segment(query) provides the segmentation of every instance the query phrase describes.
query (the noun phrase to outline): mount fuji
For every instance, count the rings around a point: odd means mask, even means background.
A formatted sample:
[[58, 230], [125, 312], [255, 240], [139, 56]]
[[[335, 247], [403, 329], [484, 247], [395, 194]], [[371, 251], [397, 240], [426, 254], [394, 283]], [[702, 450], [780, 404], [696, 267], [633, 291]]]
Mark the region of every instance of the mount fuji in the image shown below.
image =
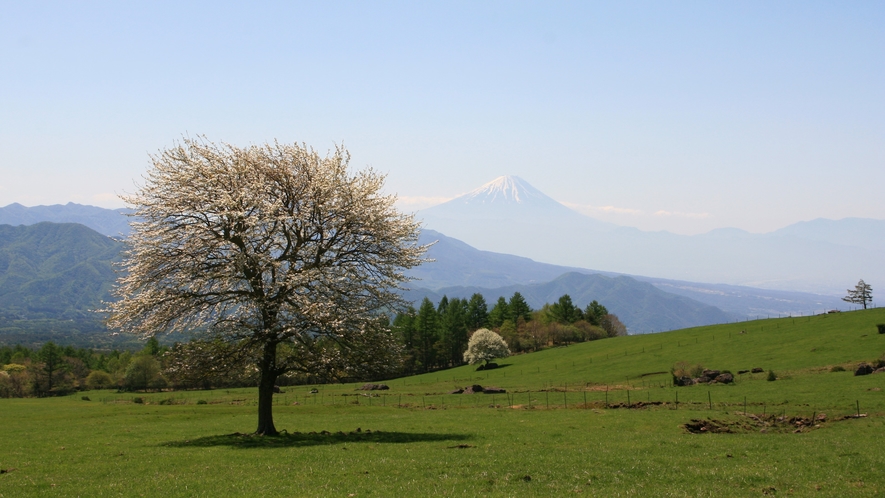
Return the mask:
[[440, 205], [424, 210], [424, 214], [429, 215], [436, 213], [446, 216], [450, 216], [455, 213], [461, 214], [465, 213], [498, 216], [511, 216], [514, 211], [535, 215], [560, 216], [572, 217], [581, 215], [564, 206], [529, 184], [518, 176], [501, 176], [468, 193]]
[[422, 210], [419, 215], [427, 224], [444, 233], [449, 232], [439, 229], [448, 222], [461, 225], [465, 219], [519, 223], [529, 225], [536, 222], [543, 222], [546, 227], [552, 224], [565, 227], [578, 223], [583, 228], [604, 231], [618, 229], [617, 225], [599, 221], [580, 214], [556, 201], [517, 176], [501, 176], [466, 194], [439, 205]]
[[[618, 225], [599, 221], [583, 215], [559, 203], [517, 176], [501, 176], [470, 192], [442, 204], [419, 211], [417, 218], [423, 221], [425, 227], [429, 228], [464, 241], [481, 249], [530, 257], [541, 260], [549, 260], [553, 254], [540, 249], [548, 244], [565, 239], [567, 235], [576, 231], [584, 233], [605, 233], [620, 229]], [[555, 264], [567, 264], [556, 260]]]
[[801, 222], [767, 234], [755, 234], [732, 228], [722, 228], [701, 235], [687, 236], [664, 232], [646, 232], [599, 221], [571, 210], [515, 176], [502, 176], [466, 194], [442, 204], [419, 211], [417, 217], [425, 227], [466, 242], [477, 249], [526, 257], [544, 263], [677, 280], [840, 295], [860, 277], [872, 284], [885, 285], [885, 220], [854, 219]]

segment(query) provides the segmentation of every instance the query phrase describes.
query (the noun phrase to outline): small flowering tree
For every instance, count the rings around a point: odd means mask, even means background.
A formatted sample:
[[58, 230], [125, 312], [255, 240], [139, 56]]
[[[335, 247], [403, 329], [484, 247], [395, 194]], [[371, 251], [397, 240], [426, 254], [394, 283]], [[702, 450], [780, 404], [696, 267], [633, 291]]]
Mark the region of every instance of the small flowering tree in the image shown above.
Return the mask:
[[487, 363], [491, 360], [497, 358], [503, 358], [510, 355], [510, 351], [504, 339], [498, 334], [486, 328], [482, 328], [475, 331], [469, 340], [467, 349], [464, 354], [464, 360], [470, 364], [474, 364], [483, 361]]

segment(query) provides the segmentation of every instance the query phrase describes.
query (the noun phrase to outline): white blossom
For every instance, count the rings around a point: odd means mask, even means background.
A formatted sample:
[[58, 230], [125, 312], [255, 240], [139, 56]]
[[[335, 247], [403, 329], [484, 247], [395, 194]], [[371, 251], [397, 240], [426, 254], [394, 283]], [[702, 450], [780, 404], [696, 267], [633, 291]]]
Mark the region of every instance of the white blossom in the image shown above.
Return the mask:
[[[341, 146], [323, 158], [305, 145], [273, 143], [242, 148], [185, 137], [181, 143], [152, 157], [153, 166], [135, 194], [123, 197], [133, 210], [132, 229], [115, 293], [119, 299], [108, 305], [110, 327], [145, 336], [166, 332], [206, 330], [210, 338], [237, 347], [239, 355], [216, 355], [220, 359], [247, 356], [261, 371], [261, 394], [278, 376], [291, 371], [310, 373], [320, 369], [354, 373], [369, 371], [390, 361], [397, 348], [388, 331], [377, 318], [383, 312], [397, 310], [402, 303], [396, 291], [407, 279], [402, 272], [421, 263], [426, 247], [417, 244], [419, 224], [394, 208], [395, 196], [381, 194], [384, 176], [371, 169], [348, 173], [349, 153]], [[259, 403], [259, 433], [275, 433], [272, 424], [262, 430], [262, 399]]]
[[470, 364], [474, 364], [483, 361], [487, 362], [493, 359], [507, 357], [511, 353], [504, 339], [498, 334], [486, 328], [480, 328], [473, 333], [468, 342], [468, 347], [464, 354], [464, 360]]

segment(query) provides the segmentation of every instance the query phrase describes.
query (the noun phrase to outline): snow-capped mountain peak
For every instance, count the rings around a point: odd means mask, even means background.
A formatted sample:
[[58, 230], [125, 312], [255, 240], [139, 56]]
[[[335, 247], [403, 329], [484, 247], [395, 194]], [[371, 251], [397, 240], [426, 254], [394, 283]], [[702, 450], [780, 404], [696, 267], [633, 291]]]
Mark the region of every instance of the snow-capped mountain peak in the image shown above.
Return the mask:
[[508, 219], [516, 223], [550, 227], [557, 223], [573, 227], [590, 224], [598, 228], [609, 229], [608, 225], [580, 214], [559, 203], [517, 176], [501, 176], [476, 189], [449, 201], [420, 211], [420, 216], [425, 222], [426, 227], [439, 230], [444, 233], [452, 228], [450, 222], [462, 227], [474, 224], [478, 230], [488, 230], [489, 223], [496, 224]]
[[499, 177], [460, 197], [460, 200], [465, 203], [516, 203], [521, 204], [535, 200], [553, 200], [517, 176], [510, 176], [504, 175]]

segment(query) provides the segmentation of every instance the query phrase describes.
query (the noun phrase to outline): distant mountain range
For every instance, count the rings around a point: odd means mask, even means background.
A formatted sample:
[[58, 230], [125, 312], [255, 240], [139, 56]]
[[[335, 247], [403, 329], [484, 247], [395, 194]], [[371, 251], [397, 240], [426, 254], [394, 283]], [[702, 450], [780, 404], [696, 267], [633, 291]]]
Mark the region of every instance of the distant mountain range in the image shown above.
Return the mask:
[[[410, 276], [417, 278], [405, 296], [416, 302], [426, 296], [436, 301], [444, 294], [450, 297], [468, 297], [475, 292], [482, 293], [491, 304], [500, 296], [509, 297], [518, 289], [535, 308], [568, 293], [580, 307], [595, 298], [620, 316], [631, 332], [650, 332], [758, 316], [806, 313], [847, 307], [837, 297], [718, 284], [708, 284], [648, 277], [628, 276], [582, 268], [540, 263], [524, 257], [479, 250], [461, 241], [431, 230], [423, 230], [421, 243], [437, 241], [427, 254], [436, 261], [411, 270]], [[99, 333], [108, 335], [99, 317], [91, 312], [111, 297], [109, 291], [115, 277], [112, 264], [120, 258], [123, 243], [78, 224], [39, 223], [27, 226], [26, 221], [40, 221], [40, 213], [77, 220], [83, 215], [85, 221], [126, 219], [120, 211], [70, 204], [46, 209], [18, 207], [20, 226], [0, 226], [0, 341], [9, 342], [9, 337], [56, 337]], [[513, 183], [513, 188], [505, 191], [513, 202], [526, 198], [513, 193], [520, 186]], [[109, 229], [105, 230], [118, 236], [124, 231]], [[797, 226], [796, 230], [808, 230], [807, 226]]]
[[707, 282], [785, 290], [796, 290], [836, 295], [862, 278], [876, 286], [876, 281], [885, 284], [885, 220], [851, 218], [837, 221], [824, 219], [798, 223], [767, 234], [753, 234], [737, 229], [718, 229], [702, 235], [687, 236], [664, 232], [648, 232], [601, 222], [580, 214], [558, 203], [517, 177], [500, 177], [476, 190], [440, 205], [419, 211], [418, 216], [428, 228], [458, 239], [483, 250], [519, 255], [541, 261], [574, 267], [604, 269], [610, 272], [698, 282]]
[[461, 286], [444, 288], [434, 291], [419, 289], [408, 292], [405, 296], [413, 302], [427, 297], [437, 303], [444, 294], [450, 298], [469, 298], [475, 293], [482, 294], [491, 307], [499, 297], [508, 298], [519, 291], [533, 309], [539, 309], [546, 303], [554, 303], [564, 294], [568, 294], [576, 305], [583, 308], [593, 300], [599, 301], [612, 313], [616, 314], [627, 327], [630, 333], [643, 333], [685, 328], [695, 326], [723, 323], [734, 320], [733, 316], [717, 308], [692, 299], [663, 291], [651, 284], [625, 276], [610, 277], [598, 274], [585, 274], [574, 272], [564, 274], [549, 282], [532, 284], [517, 284], [493, 289]]
[[[435, 261], [412, 270], [408, 274], [420, 280], [412, 282], [407, 298], [414, 302], [426, 296], [436, 301], [444, 294], [450, 297], [464, 297], [465, 292], [479, 292], [491, 302], [502, 296], [508, 298], [517, 290], [525, 295], [536, 294], [530, 287], [550, 283], [565, 274], [573, 273], [614, 278], [625, 276], [616, 273], [539, 263], [527, 258], [478, 250], [462, 242], [432, 230], [423, 230], [419, 242], [424, 244], [435, 242], [426, 255]], [[629, 275], [638, 284], [651, 285], [664, 292], [688, 298], [698, 303], [718, 308], [726, 313], [725, 318], [706, 314], [699, 318], [690, 311], [684, 320], [667, 321], [647, 320], [628, 310], [622, 313], [635, 317], [632, 323], [625, 322], [633, 332], [646, 332], [698, 325], [700, 321], [719, 320], [712, 323], [752, 317], [779, 316], [816, 313], [832, 309], [845, 309], [847, 304], [837, 297], [798, 292], [770, 290], [719, 284], [708, 284]], [[586, 303], [578, 301], [583, 286], [572, 279], [564, 282], [576, 285], [572, 289], [559, 285], [554, 298], [537, 303], [551, 302], [566, 292], [582, 307], [595, 298], [608, 305], [598, 297], [589, 296]], [[650, 315], [659, 312], [651, 308], [645, 308]], [[649, 291], [636, 289], [638, 295]]]
[[78, 223], [84, 225], [101, 234], [113, 237], [119, 237], [128, 235], [129, 229], [127, 213], [130, 211], [124, 208], [112, 210], [93, 206], [70, 203], [63, 205], [57, 205], [26, 207], [18, 203], [14, 203], [0, 208], [0, 224], [15, 225], [31, 225], [41, 222], [66, 223]]
[[[28, 226], [0, 225], [0, 335], [14, 333], [19, 336], [36, 326], [79, 334], [98, 333], [107, 334], [100, 317], [92, 311], [113, 298], [109, 292], [116, 277], [112, 264], [120, 259], [123, 243], [78, 224], [44, 222]], [[452, 275], [459, 274], [462, 282], [471, 286], [443, 287], [436, 292], [416, 289], [404, 295], [414, 302], [428, 296], [437, 301], [443, 293], [453, 297], [469, 297], [475, 292], [482, 293], [492, 305], [499, 295], [509, 297], [517, 290], [523, 293], [530, 305], [537, 308], [568, 293], [581, 308], [596, 298], [620, 317], [631, 331], [653, 331], [728, 321], [731, 317], [717, 308], [680, 296], [662, 291], [654, 286], [625, 276], [609, 277], [597, 274], [563, 273], [562, 269], [507, 255], [484, 254], [473, 258], [480, 252], [449, 238], [433, 247], [438, 261], [418, 268], [428, 277], [436, 272]], [[535, 276], [538, 283], [526, 285], [519, 283]], [[440, 234], [425, 234], [421, 237], [439, 235], [439, 240], [447, 239]], [[493, 284], [496, 288], [485, 288], [477, 285]], [[446, 246], [458, 248], [461, 252], [447, 250]], [[450, 279], [436, 283], [446, 284], [455, 283]]]

